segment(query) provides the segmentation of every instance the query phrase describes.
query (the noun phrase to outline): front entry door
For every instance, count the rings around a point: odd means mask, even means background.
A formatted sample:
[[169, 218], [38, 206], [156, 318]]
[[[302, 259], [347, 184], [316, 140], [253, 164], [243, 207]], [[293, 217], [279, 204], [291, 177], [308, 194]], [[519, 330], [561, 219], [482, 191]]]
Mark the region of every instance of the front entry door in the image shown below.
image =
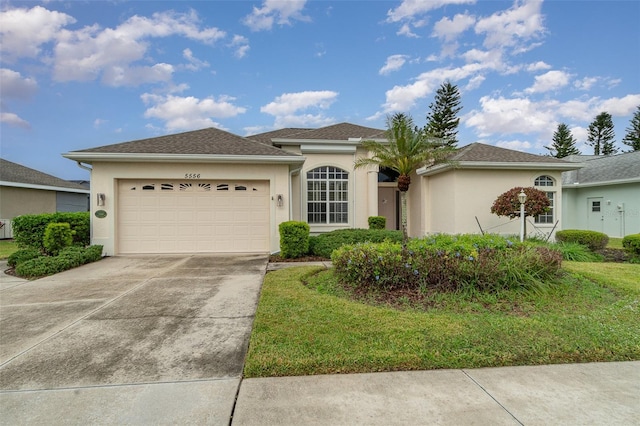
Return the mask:
[[386, 229], [393, 230], [399, 230], [399, 198], [397, 189], [394, 187], [379, 187], [378, 202], [378, 215], [386, 217]]
[[594, 231], [603, 232], [604, 212], [603, 197], [593, 197], [587, 199], [588, 204], [587, 209], [588, 218], [587, 219], [588, 225], [588, 229]]

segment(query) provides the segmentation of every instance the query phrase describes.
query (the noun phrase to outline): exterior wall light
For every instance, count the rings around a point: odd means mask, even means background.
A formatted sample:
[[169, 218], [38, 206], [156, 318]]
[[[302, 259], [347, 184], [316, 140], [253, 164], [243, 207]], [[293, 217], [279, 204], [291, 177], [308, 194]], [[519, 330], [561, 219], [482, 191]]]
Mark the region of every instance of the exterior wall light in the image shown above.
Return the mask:
[[99, 206], [103, 206], [105, 205], [105, 201], [106, 197], [104, 193], [97, 193], [97, 205]]

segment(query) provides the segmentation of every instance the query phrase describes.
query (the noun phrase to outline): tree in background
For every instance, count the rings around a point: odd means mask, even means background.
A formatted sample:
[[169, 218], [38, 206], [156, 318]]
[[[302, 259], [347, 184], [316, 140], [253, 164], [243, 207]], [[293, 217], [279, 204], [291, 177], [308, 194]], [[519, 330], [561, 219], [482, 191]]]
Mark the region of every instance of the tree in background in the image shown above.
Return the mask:
[[397, 113], [387, 118], [387, 125], [386, 138], [388, 142], [364, 141], [361, 145], [371, 153], [371, 157], [362, 157], [355, 161], [355, 168], [370, 165], [392, 169], [399, 174], [397, 185], [401, 198], [401, 220], [403, 235], [403, 239], [405, 247], [408, 240], [407, 221], [407, 192], [411, 184], [410, 174], [420, 167], [426, 165], [446, 161], [447, 157], [455, 151], [452, 147], [442, 143], [441, 139], [434, 139], [415, 126], [412, 117], [403, 113]]
[[632, 148], [627, 152], [640, 151], [640, 104], [636, 110], [633, 117], [630, 122], [630, 126], [626, 128], [626, 134], [622, 141], [625, 144]]
[[457, 137], [457, 130], [460, 120], [457, 116], [458, 112], [462, 109], [461, 102], [461, 96], [457, 87], [448, 81], [442, 83], [435, 96], [435, 102], [429, 105], [430, 111], [426, 117], [427, 123], [424, 129], [426, 133], [434, 137], [444, 140], [446, 144], [455, 148], [458, 142]]
[[588, 131], [587, 144], [594, 147], [594, 155], [609, 155], [614, 154], [619, 150], [614, 146], [615, 140], [614, 127], [611, 115], [607, 112], [601, 112], [588, 127]]
[[576, 147], [576, 141], [567, 125], [561, 122], [554, 133], [551, 147], [544, 147], [551, 152], [554, 157], [559, 158], [563, 158], [572, 155], [579, 155], [580, 151]]

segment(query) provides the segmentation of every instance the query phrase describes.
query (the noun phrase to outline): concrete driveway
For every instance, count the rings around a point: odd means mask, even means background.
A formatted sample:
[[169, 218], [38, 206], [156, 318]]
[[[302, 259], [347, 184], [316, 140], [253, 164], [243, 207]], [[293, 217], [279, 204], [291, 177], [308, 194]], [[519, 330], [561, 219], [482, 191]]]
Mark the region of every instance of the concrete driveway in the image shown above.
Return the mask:
[[98, 423], [107, 424], [228, 423], [240, 381], [253, 320], [267, 261], [266, 256], [252, 255], [222, 256], [204, 255], [114, 257], [53, 276], [34, 281], [4, 283], [0, 288], [0, 405], [2, 424], [77, 424]]

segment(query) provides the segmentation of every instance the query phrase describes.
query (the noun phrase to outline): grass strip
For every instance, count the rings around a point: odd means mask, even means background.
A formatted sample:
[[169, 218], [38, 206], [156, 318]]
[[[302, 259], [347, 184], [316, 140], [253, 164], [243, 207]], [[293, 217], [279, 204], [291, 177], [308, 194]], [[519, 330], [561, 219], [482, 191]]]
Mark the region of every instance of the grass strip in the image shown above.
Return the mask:
[[[580, 362], [638, 360], [640, 356], [639, 289], [635, 286], [623, 283], [614, 284], [612, 288], [571, 274], [540, 293], [510, 293], [488, 296], [457, 294], [440, 295], [437, 304], [427, 310], [413, 309], [400, 310], [353, 301], [345, 295], [331, 289], [332, 271], [320, 272], [318, 267], [296, 267], [270, 273], [266, 276], [255, 320], [244, 372], [246, 377], [257, 377], [450, 368], [470, 368], [515, 365], [529, 365]], [[319, 290], [302, 285], [302, 280], [321, 282]]]

